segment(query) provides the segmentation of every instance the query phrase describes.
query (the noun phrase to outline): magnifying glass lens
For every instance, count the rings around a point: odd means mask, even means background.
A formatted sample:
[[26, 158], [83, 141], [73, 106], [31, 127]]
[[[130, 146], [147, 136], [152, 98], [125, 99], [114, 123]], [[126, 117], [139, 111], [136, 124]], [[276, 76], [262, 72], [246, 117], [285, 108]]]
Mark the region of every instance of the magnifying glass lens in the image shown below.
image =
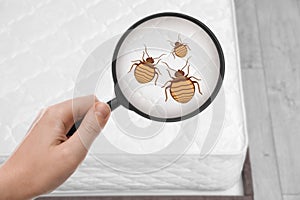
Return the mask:
[[218, 91], [222, 82], [222, 67], [223, 55], [218, 42], [211, 32], [205, 30], [206, 26], [199, 22], [184, 18], [175, 16], [162, 16], [153, 18], [136, 24], [127, 31], [120, 40], [115, 51], [113, 66], [113, 73], [114, 81], [120, 94], [120, 104], [130, 109], [147, 118], [158, 121], [178, 121], [186, 119], [197, 114], [207, 107]]

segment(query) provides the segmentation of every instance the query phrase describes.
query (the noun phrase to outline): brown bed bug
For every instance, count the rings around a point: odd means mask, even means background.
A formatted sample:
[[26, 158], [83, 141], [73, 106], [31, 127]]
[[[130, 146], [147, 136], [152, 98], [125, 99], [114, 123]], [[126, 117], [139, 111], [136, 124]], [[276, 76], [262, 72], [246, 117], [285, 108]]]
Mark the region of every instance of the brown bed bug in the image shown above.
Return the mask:
[[[195, 84], [197, 84], [199, 93], [202, 95], [202, 93], [200, 90], [200, 86], [198, 82], [196, 82], [202, 80], [192, 76], [188, 76], [189, 74], [189, 69], [190, 65], [188, 63], [188, 58], [185, 65], [182, 69], [179, 70], [175, 70], [170, 67], [167, 63], [163, 62], [168, 68], [176, 72], [174, 74], [175, 77], [172, 77], [169, 71], [170, 70], [167, 70], [169, 75], [172, 80], [167, 81], [162, 87], [163, 89], [165, 86], [165, 102], [168, 98], [167, 93], [167, 89], [170, 89], [170, 93], [174, 100], [180, 103], [186, 103], [190, 101], [194, 95], [195, 91]], [[187, 73], [185, 76], [185, 72], [183, 70], [186, 66], [187, 68]], [[198, 80], [193, 82], [192, 78]], [[169, 83], [170, 81], [170, 83], [166, 88], [167, 83]]]
[[175, 60], [175, 54], [178, 57], [182, 58], [186, 56], [188, 52], [188, 50], [190, 50], [189, 46], [181, 41], [180, 37], [178, 34], [178, 39], [175, 43], [171, 41], [169, 41], [171, 44], [173, 48], [172, 52], [171, 52]]
[[[150, 57], [147, 51], [147, 47], [145, 45], [145, 50], [143, 51], [142, 60], [136, 60], [132, 61], [133, 63], [128, 73], [131, 72], [132, 69], [135, 65], [134, 75], [137, 81], [142, 84], [147, 83], [153, 80], [156, 74], [157, 76], [155, 80], [155, 86], [159, 75], [158, 74], [158, 73], [161, 74], [158, 68], [154, 67], [159, 63], [160, 59], [159, 58], [166, 54], [163, 54], [156, 58]], [[147, 56], [146, 60], [144, 59], [145, 53]], [[156, 59], [159, 59], [155, 64], [154, 63]]]

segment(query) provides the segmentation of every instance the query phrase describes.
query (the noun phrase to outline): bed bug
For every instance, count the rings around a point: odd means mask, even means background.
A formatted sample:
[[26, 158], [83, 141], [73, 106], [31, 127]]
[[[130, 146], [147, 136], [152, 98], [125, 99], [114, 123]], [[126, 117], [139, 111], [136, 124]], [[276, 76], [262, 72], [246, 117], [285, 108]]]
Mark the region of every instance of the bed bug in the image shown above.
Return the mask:
[[171, 52], [175, 60], [175, 54], [178, 57], [182, 58], [186, 56], [188, 52], [188, 50], [190, 50], [189, 46], [181, 41], [180, 37], [178, 34], [178, 39], [175, 43], [171, 41], [169, 41], [171, 44], [173, 48], [172, 52]]
[[[197, 84], [199, 93], [202, 95], [202, 93], [200, 90], [200, 86], [198, 82], [196, 82], [202, 80], [192, 76], [188, 76], [189, 74], [189, 69], [190, 65], [188, 63], [188, 58], [185, 65], [182, 69], [178, 70], [175, 70], [170, 67], [167, 63], [163, 62], [168, 68], [176, 72], [174, 74], [175, 77], [172, 77], [169, 71], [170, 70], [167, 70], [169, 75], [172, 80], [167, 81], [162, 87], [163, 88], [165, 87], [165, 101], [167, 101], [168, 100], [167, 89], [170, 89], [170, 93], [174, 100], [180, 103], [186, 103], [190, 101], [194, 95], [195, 91], [195, 84]], [[186, 67], [187, 67], [187, 74], [182, 70]], [[193, 82], [192, 78], [198, 80]], [[168, 84], [166, 83], [170, 83], [166, 88], [165, 86]]]
[[[132, 61], [133, 63], [128, 73], [131, 72], [132, 69], [135, 65], [134, 75], [137, 81], [142, 84], [147, 83], [153, 80], [156, 74], [157, 76], [155, 80], [155, 86], [159, 75], [158, 74], [158, 73], [161, 74], [158, 68], [154, 66], [156, 66], [159, 62], [160, 60], [161, 59], [159, 58], [166, 54], [163, 54], [158, 57], [154, 58], [148, 55], [147, 48], [145, 45], [145, 50], [143, 51], [142, 60], [136, 60]], [[146, 60], [144, 59], [145, 53], [147, 56]], [[159, 59], [155, 64], [154, 63], [156, 59]]]

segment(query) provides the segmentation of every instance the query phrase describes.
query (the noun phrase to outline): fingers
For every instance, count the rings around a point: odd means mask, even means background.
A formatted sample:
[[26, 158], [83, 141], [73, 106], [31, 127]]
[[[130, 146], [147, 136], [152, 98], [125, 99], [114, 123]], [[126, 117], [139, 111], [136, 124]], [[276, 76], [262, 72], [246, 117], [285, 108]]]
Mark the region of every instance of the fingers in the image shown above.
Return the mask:
[[81, 124], [78, 128], [76, 132], [65, 142], [63, 144], [67, 148], [81, 161], [85, 156], [87, 151], [90, 147], [92, 143], [99, 134], [104, 127], [107, 122], [110, 115], [110, 110], [109, 106], [105, 103], [100, 102], [96, 102], [88, 111], [85, 116]]
[[90, 96], [86, 96], [68, 100], [58, 104], [54, 105], [51, 106], [47, 108], [46, 115], [51, 118], [63, 120], [62, 121], [66, 130], [66, 132], [71, 128], [74, 123], [75, 122], [83, 118], [88, 111], [94, 104], [96, 102], [98, 102], [97, 98], [93, 95], [88, 95]]
[[108, 119], [110, 114], [110, 110], [109, 106], [105, 103], [99, 102], [97, 102], [88, 112], [82, 122], [75, 134], [75, 136], [78, 136], [85, 147], [88, 149], [94, 140], [99, 134], [104, 127]]

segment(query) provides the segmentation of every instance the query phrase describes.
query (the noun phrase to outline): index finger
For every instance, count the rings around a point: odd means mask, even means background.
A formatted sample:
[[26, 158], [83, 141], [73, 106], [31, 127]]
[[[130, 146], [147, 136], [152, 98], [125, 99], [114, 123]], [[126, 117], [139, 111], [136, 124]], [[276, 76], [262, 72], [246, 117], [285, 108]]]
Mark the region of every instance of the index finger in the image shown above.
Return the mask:
[[71, 127], [72, 127], [74, 123], [83, 118], [88, 111], [98, 100], [95, 95], [88, 95], [90, 96], [85, 96], [72, 99], [53, 105], [48, 108], [54, 116], [55, 117], [62, 121], [67, 132]]

